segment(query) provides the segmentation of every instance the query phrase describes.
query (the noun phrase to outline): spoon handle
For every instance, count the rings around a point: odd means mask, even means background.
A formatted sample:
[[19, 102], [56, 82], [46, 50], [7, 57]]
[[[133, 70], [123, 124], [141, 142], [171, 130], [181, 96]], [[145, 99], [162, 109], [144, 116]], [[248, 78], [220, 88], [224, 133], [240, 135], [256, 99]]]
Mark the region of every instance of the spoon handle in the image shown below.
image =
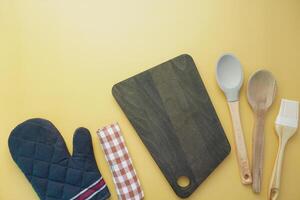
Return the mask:
[[243, 184], [250, 184], [252, 183], [252, 179], [249, 162], [247, 154], [246, 144], [245, 143], [244, 136], [241, 124], [239, 106], [239, 101], [236, 101], [232, 102], [228, 102], [229, 107], [231, 114], [234, 132], [236, 148], [237, 157], [239, 165], [240, 171], [241, 180]]
[[270, 184], [269, 193], [269, 200], [276, 200], [279, 194], [280, 180], [282, 164], [283, 159], [284, 151], [286, 144], [287, 140], [284, 138], [279, 137], [279, 147], [275, 163], [274, 167]]
[[263, 111], [257, 111], [255, 114], [255, 121], [253, 131], [253, 147], [252, 151], [253, 151], [252, 165], [253, 175], [253, 184], [252, 186], [253, 192], [258, 193], [261, 191], [261, 185], [263, 164], [264, 152], [264, 130], [265, 112]]

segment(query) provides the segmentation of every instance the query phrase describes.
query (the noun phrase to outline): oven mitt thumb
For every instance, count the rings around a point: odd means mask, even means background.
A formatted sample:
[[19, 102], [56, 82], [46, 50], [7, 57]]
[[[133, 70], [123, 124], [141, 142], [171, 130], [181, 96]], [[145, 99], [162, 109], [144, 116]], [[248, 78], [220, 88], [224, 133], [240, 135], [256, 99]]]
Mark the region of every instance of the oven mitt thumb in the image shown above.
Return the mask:
[[91, 136], [88, 130], [84, 128], [78, 128], [75, 132], [73, 138], [73, 155], [70, 156], [63, 138], [57, 129], [51, 122], [44, 119], [30, 119], [17, 126], [12, 132], [9, 137], [9, 146], [10, 152], [14, 160], [25, 175], [38, 195], [41, 200], [103, 200], [110, 197], [110, 193], [98, 169], [94, 156]]

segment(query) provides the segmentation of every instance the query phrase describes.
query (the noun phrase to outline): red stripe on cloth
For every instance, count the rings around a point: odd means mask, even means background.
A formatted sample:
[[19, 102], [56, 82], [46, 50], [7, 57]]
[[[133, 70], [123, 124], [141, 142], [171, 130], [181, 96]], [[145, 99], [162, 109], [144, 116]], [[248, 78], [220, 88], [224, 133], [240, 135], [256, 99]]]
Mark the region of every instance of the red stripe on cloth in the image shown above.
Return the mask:
[[91, 196], [92, 195], [96, 192], [100, 190], [105, 184], [104, 180], [102, 178], [97, 184], [90, 188], [79, 196], [79, 197], [76, 198], [76, 200], [84, 200]]

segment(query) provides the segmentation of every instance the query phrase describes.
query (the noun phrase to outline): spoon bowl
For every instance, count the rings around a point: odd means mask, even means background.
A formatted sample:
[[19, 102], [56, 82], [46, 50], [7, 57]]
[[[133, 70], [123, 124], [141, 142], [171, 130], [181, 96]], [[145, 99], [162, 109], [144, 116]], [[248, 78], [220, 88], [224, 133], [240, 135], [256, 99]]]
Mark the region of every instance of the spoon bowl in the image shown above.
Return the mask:
[[234, 55], [230, 54], [226, 54], [222, 56], [221, 57], [217, 64], [216, 75], [217, 81], [221, 89], [222, 89], [226, 96], [228, 101], [237, 101], [239, 98], [239, 91], [242, 85], [243, 81], [243, 72], [242, 67], [239, 61]]
[[269, 71], [265, 70], [260, 70], [255, 73], [251, 76], [249, 80], [247, 94], [249, 103], [254, 110], [259, 109], [268, 109], [272, 104], [275, 96], [276, 90], [276, 82], [274, 77], [273, 76]]

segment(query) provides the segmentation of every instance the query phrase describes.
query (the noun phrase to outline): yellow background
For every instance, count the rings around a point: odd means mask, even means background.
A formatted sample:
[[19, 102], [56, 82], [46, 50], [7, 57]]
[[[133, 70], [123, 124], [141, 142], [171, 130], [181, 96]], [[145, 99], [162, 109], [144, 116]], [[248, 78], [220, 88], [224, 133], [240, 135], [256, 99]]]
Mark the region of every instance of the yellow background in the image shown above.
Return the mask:
[[[183, 53], [188, 53], [193, 57], [209, 93], [233, 150], [229, 156], [197, 190], [188, 199], [201, 199], [206, 200], [231, 199], [266, 199], [268, 185], [276, 155], [278, 141], [274, 129], [274, 121], [278, 111], [280, 99], [283, 97], [300, 101], [300, 0], [142, 0], [112, 0], [108, 1], [94, 0], [0, 0], [0, 189], [0, 200], [33, 200], [37, 197], [30, 185], [13, 161], [8, 150], [7, 140], [10, 132], [16, 125], [29, 118], [40, 117], [51, 120], [61, 132], [71, 152], [73, 131], [80, 126], [86, 127], [92, 132], [95, 155], [98, 165], [112, 193], [112, 199], [117, 199], [109, 167], [105, 159], [95, 132], [99, 127], [116, 121], [120, 123], [128, 147], [145, 193], [147, 200], [170, 200], [178, 199], [143, 144], [111, 95], [112, 85], [122, 80]], [[260, 68], [271, 70], [278, 82], [278, 91], [275, 103], [267, 116], [265, 132], [265, 160], [262, 191], [259, 195], [253, 194], [250, 186], [243, 186], [240, 182], [235, 153], [231, 123], [225, 98], [215, 82], [215, 64], [219, 56], [225, 52], [232, 52], [239, 58], [244, 67], [245, 81], [241, 93], [241, 114], [248, 150], [251, 158], [251, 129], [253, 122], [253, 116], [245, 95], [247, 81], [250, 74]], [[298, 132], [288, 144], [284, 161], [280, 199], [291, 200], [300, 200], [299, 184], [300, 178], [300, 136]]]

